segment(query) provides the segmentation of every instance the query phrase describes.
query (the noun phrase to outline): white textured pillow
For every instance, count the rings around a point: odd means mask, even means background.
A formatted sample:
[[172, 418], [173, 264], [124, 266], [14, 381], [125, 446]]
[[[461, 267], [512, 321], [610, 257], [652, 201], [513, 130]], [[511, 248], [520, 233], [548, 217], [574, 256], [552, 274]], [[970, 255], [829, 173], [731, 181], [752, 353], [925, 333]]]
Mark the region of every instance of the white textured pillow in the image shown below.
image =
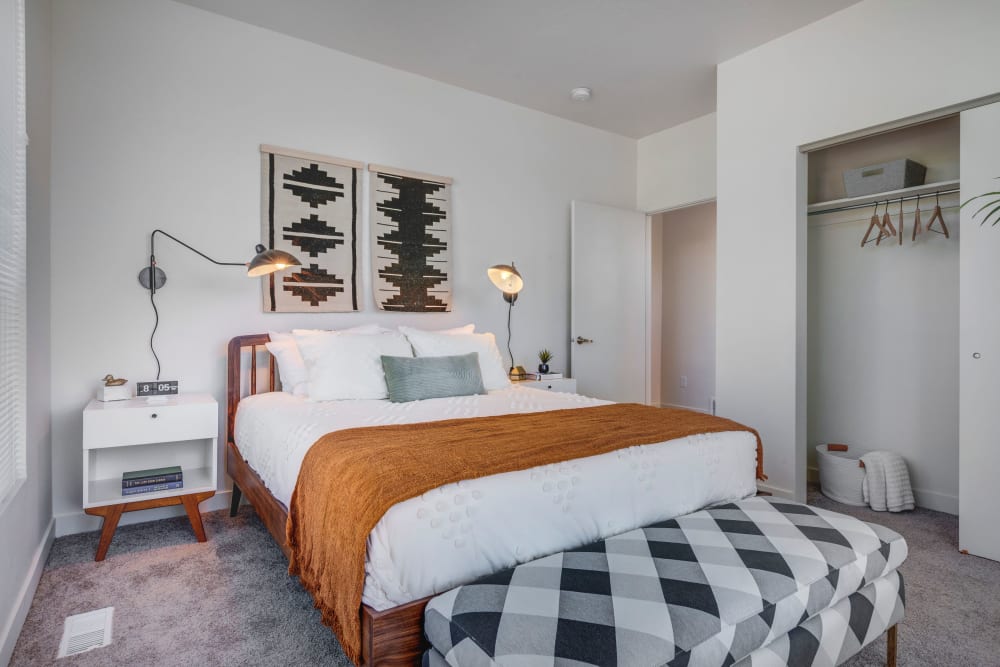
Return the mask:
[[274, 357], [277, 363], [282, 390], [295, 396], [304, 397], [308, 395], [308, 372], [295, 339], [294, 335], [308, 335], [324, 333], [377, 334], [386, 333], [391, 331], [378, 325], [368, 324], [337, 331], [327, 331], [316, 329], [294, 329], [292, 333], [269, 332], [270, 341], [264, 345]]
[[436, 333], [448, 335], [467, 334], [472, 334], [475, 330], [475, 324], [468, 324], [463, 326], [428, 332], [431, 333]]
[[308, 373], [297, 344], [292, 334], [287, 333], [269, 332], [270, 341], [265, 344], [267, 349], [275, 359], [277, 363], [282, 390], [295, 396], [307, 396]]
[[405, 336], [397, 332], [370, 335], [330, 332], [295, 336], [296, 342], [308, 372], [308, 397], [310, 401], [361, 399], [386, 399], [388, 395], [381, 356], [412, 356], [411, 347]]
[[428, 356], [450, 356], [467, 354], [473, 352], [478, 353], [481, 373], [484, 385], [487, 390], [503, 389], [511, 385], [504, 367], [504, 363], [492, 333], [472, 334], [451, 334], [424, 331], [407, 327], [399, 327], [400, 331], [407, 337], [417, 357]]

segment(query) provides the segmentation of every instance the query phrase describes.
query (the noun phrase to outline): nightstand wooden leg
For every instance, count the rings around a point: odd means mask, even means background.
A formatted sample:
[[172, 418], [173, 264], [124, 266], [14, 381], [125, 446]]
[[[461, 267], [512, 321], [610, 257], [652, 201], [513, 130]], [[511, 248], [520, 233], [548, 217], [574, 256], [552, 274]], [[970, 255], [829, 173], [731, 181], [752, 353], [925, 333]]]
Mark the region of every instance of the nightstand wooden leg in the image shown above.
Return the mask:
[[199, 505], [200, 502], [214, 495], [214, 491], [209, 493], [205, 493], [186, 495], [181, 497], [184, 506], [197, 539], [200, 543], [207, 540], [200, 512]]
[[230, 512], [229, 517], [236, 517], [238, 513], [239, 507], [241, 501], [242, 493], [241, 489], [234, 483], [232, 487], [232, 494]]
[[98, 548], [95, 557], [95, 561], [103, 561], [111, 543], [119, 521], [125, 506], [124, 504], [119, 504], [102, 507], [86, 509], [86, 513], [103, 517], [102, 531], [99, 540]]

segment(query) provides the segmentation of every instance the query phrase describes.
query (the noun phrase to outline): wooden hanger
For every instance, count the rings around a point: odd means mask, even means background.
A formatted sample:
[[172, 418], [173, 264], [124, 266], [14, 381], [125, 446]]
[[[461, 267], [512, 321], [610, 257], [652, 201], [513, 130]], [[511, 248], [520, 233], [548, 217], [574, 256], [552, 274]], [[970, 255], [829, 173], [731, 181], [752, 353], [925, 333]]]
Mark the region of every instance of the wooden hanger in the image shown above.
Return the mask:
[[[931, 219], [927, 225], [927, 231], [931, 231], [942, 234], [947, 238], [950, 238], [948, 229], [943, 217], [942, 211], [939, 202], [939, 193], [936, 193], [936, 204]], [[939, 221], [943, 231], [939, 231], [933, 228], [935, 221]]]
[[898, 232], [898, 245], [902, 246], [903, 242], [904, 228], [904, 224], [903, 203], [904, 199], [902, 196], [900, 199], [899, 206], [898, 223], [899, 227]]
[[[861, 244], [861, 248], [874, 240], [878, 246], [878, 242], [883, 238], [885, 231], [879, 219], [878, 210], [879, 202], [875, 202], [875, 206], [872, 217]], [[870, 238], [872, 232], [877, 227], [879, 231], [877, 238]]]
[[[882, 224], [883, 230], [887, 230], [884, 236], [886, 237], [895, 236], [897, 232], [891, 221], [891, 217], [889, 213], [889, 202], [887, 199], [886, 208], [882, 220]], [[879, 245], [878, 240], [875, 245]], [[879, 242], [881, 240], [880, 236]]]
[[917, 199], [916, 208], [914, 214], [913, 228], [911, 241], [915, 242], [917, 235], [922, 233], [920, 204], [920, 195], [917, 195]]

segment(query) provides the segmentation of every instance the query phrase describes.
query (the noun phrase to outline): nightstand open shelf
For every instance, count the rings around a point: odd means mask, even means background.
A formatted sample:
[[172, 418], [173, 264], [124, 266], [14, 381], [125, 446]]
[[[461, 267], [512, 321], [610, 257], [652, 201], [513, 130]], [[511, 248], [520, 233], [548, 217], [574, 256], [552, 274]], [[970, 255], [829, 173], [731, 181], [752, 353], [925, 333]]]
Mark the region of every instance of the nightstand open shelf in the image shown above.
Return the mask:
[[215, 490], [216, 486], [214, 469], [206, 467], [194, 469], [183, 468], [184, 486], [179, 489], [157, 492], [127, 495], [123, 495], [120, 476], [88, 481], [88, 501], [83, 507], [89, 508], [121, 503], [129, 503], [143, 500], [156, 499]]
[[[206, 541], [198, 504], [215, 494], [217, 486], [217, 467], [218, 405], [212, 396], [204, 394], [183, 394], [163, 399], [135, 399], [106, 403], [91, 401], [83, 412], [83, 509], [88, 514], [103, 517], [104, 521], [95, 560], [104, 559], [122, 513], [180, 504], [185, 508], [198, 541]], [[122, 493], [122, 476], [125, 472], [158, 468], [180, 465], [183, 475], [183, 488], [127, 495]]]

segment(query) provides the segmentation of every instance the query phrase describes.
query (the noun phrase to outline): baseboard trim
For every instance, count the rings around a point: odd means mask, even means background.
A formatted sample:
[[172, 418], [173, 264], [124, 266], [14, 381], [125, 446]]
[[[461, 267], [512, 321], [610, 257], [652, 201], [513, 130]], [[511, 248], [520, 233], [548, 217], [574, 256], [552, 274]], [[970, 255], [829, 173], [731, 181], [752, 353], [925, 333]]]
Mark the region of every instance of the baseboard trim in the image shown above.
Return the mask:
[[7, 665], [11, 660], [17, 640], [29, 611], [55, 536], [55, 518], [53, 517], [50, 521], [32, 559], [30, 570], [18, 595], [14, 606], [0, 636], [0, 665]]
[[[954, 515], [959, 515], [959, 500], [958, 496], [917, 488], [913, 488], [915, 503], [918, 507], [942, 512]], [[807, 470], [807, 478], [810, 483], [819, 483], [819, 473], [818, 468], [810, 466]]]
[[758, 490], [772, 494], [774, 496], [794, 500], [795, 496], [794, 491], [768, 484], [758, 481], [756, 485]]
[[953, 495], [930, 491], [924, 489], [914, 488], [913, 491], [916, 505], [922, 508], [929, 509], [955, 515], [959, 515], [959, 498]]
[[662, 403], [662, 402], [658, 405], [662, 408], [672, 408], [689, 410], [699, 412], [706, 414], [711, 414], [710, 410], [689, 406], [677, 404], [667, 403]]
[[[81, 511], [55, 515], [55, 536], [60, 537], [68, 535], [96, 531], [100, 529], [102, 521], [99, 517], [88, 515]], [[119, 526], [129, 525], [186, 515], [183, 506], [178, 505], [141, 511], [124, 513], [121, 518]], [[229, 508], [231, 498], [231, 489], [216, 491], [216, 495], [200, 504], [201, 511], [212, 511]]]

